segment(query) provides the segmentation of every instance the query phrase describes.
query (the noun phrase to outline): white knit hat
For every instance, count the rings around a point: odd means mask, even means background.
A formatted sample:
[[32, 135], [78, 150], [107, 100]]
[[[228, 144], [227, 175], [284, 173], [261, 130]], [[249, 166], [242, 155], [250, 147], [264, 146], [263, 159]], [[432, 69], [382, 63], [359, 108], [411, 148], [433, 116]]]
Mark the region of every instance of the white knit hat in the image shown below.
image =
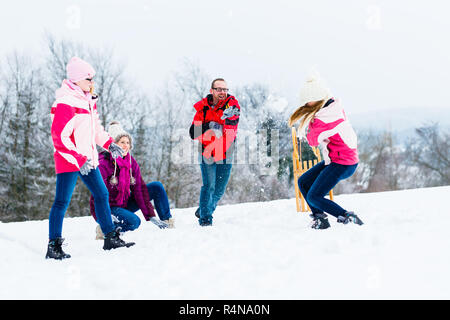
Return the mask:
[[332, 97], [331, 93], [329, 89], [321, 78], [318, 72], [314, 71], [315, 72], [311, 72], [303, 86], [300, 91], [300, 106], [304, 106], [308, 102], [324, 100], [326, 101]]
[[114, 120], [109, 123], [109, 127], [108, 132], [110, 136], [114, 139], [116, 143], [124, 136], [128, 137], [130, 141], [130, 150], [131, 150], [133, 146], [132, 142], [132, 138], [130, 134], [123, 129], [120, 123], [120, 122]]

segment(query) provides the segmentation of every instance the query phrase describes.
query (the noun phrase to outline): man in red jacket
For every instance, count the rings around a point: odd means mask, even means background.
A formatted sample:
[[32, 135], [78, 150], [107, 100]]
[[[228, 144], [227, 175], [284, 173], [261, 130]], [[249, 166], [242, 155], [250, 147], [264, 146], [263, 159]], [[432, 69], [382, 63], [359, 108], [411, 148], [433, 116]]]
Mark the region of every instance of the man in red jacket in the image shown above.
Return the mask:
[[232, 166], [232, 155], [238, 127], [240, 111], [240, 107], [236, 98], [228, 94], [229, 89], [224, 79], [218, 78], [213, 81], [208, 95], [194, 105], [196, 112], [190, 130], [190, 134], [191, 138], [200, 142], [199, 148], [201, 160], [200, 162], [203, 184], [201, 188], [199, 206], [196, 212], [200, 226], [212, 226], [212, 215], [219, 201], [225, 192]]

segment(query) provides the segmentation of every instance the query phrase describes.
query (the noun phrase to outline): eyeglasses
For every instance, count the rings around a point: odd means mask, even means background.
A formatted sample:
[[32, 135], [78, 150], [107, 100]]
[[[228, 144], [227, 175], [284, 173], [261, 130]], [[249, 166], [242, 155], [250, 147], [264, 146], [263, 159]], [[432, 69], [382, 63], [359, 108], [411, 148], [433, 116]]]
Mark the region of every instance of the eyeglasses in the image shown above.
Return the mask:
[[90, 82], [94, 81], [93, 80], [93, 78], [87, 78], [84, 80], [88, 80]]
[[214, 90], [218, 92], [227, 92], [230, 90], [227, 88], [211, 88]]

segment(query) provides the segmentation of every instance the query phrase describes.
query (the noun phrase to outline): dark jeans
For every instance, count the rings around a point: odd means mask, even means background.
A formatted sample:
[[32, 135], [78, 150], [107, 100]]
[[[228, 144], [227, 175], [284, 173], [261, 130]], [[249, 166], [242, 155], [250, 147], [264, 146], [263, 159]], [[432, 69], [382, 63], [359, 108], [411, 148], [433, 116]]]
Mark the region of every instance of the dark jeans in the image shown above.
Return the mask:
[[223, 163], [223, 164], [216, 163], [208, 164], [203, 162], [200, 164], [203, 184], [200, 193], [200, 202], [199, 206], [200, 210], [199, 224], [208, 223], [212, 223], [212, 215], [218, 203], [225, 191], [230, 175], [232, 167], [232, 164]]
[[[140, 225], [141, 221], [139, 217], [134, 213], [139, 210], [140, 210], [133, 196], [128, 201], [126, 208], [116, 207], [111, 207], [112, 214], [120, 221], [114, 225], [121, 227], [123, 232], [137, 229]], [[161, 182], [152, 182], [147, 185], [147, 189], [149, 194], [150, 200], [154, 200], [155, 209], [158, 215], [160, 220], [168, 220], [171, 216], [169, 203], [167, 195], [165, 190]]]
[[331, 163], [325, 166], [324, 161], [322, 161], [301, 175], [298, 181], [298, 185], [301, 192], [312, 212], [313, 213], [328, 213], [336, 217], [342, 215], [347, 211], [334, 202], [324, 197], [337, 185], [338, 182], [351, 176], [355, 171], [358, 164], [352, 165], [343, 165], [335, 163]]
[[112, 221], [111, 212], [109, 205], [109, 193], [104, 183], [100, 172], [98, 168], [91, 170], [88, 175], [81, 175], [80, 172], [69, 172], [57, 174], [56, 181], [56, 192], [54, 202], [50, 211], [49, 220], [49, 239], [54, 239], [61, 236], [64, 217], [71, 200], [72, 194], [79, 176], [92, 194], [94, 199], [95, 211], [97, 216], [97, 220], [101, 227], [103, 233], [106, 234], [114, 230], [114, 225]]

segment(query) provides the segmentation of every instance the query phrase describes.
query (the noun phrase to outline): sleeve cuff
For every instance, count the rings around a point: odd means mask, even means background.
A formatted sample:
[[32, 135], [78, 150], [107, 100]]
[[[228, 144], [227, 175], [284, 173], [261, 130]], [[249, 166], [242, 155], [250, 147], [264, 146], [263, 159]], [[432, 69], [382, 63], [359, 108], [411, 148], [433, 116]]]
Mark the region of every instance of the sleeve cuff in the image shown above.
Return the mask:
[[111, 137], [102, 147], [107, 150], [108, 150], [108, 149], [112, 142], [114, 142], [114, 141]]
[[87, 160], [87, 157], [86, 156], [82, 156], [78, 159], [77, 158], [78, 165], [80, 169], [86, 162]]

